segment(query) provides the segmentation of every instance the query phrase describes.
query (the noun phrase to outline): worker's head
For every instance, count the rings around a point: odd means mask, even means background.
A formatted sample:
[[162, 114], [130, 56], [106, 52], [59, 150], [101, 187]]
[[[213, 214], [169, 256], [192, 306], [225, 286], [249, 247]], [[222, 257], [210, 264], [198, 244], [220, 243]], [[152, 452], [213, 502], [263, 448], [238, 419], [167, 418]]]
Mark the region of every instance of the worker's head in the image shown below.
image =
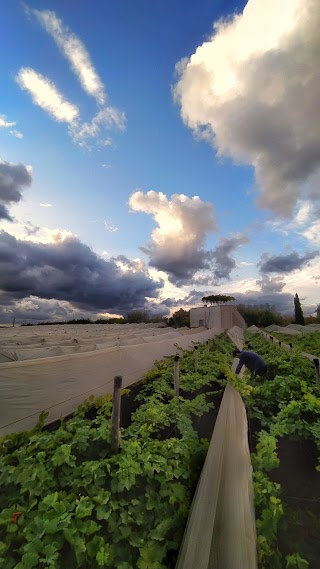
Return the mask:
[[240, 353], [240, 350], [239, 349], [235, 349], [233, 352], [233, 357], [236, 358], [234, 357], [239, 357]]

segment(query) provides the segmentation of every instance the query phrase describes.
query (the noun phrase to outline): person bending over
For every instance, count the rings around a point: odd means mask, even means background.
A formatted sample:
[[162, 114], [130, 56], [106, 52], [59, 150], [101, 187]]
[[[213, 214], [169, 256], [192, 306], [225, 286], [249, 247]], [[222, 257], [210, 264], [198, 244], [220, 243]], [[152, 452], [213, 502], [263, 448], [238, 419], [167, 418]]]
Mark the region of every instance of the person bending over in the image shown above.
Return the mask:
[[267, 365], [261, 356], [256, 353], [252, 351], [241, 351], [237, 349], [233, 351], [233, 357], [239, 358], [239, 362], [235, 371], [238, 376], [244, 364], [251, 372], [251, 379], [254, 379], [256, 375], [264, 375], [267, 371]]

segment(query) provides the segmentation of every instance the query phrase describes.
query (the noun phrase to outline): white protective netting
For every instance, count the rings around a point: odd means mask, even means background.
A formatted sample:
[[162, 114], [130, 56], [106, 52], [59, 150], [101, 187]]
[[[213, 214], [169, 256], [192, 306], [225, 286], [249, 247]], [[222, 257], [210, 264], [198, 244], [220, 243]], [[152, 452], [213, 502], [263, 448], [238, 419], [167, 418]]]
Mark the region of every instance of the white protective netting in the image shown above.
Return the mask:
[[246, 411], [239, 393], [227, 384], [221, 404], [206, 459], [193, 501], [177, 563], [176, 569], [257, 569], [256, 538], [255, 518], [253, 502], [252, 469], [248, 444]]
[[[96, 335], [90, 327], [74, 330], [67, 328], [64, 335], [60, 328], [57, 332], [50, 327], [50, 333], [46, 334], [43, 326], [39, 332], [42, 337], [39, 343], [39, 335], [33, 335], [31, 343], [26, 331], [19, 329], [11, 329], [10, 337], [6, 337], [6, 354], [10, 353], [14, 361], [3, 360], [0, 364], [0, 436], [19, 431], [31, 429], [36, 423], [41, 410], [49, 410], [47, 424], [76, 410], [77, 406], [92, 394], [96, 396], [113, 392], [113, 380], [115, 375], [123, 375], [123, 388], [141, 379], [142, 375], [153, 367], [154, 361], [177, 352], [177, 346], [185, 349], [192, 346], [194, 342], [203, 342], [222, 331], [213, 329], [198, 332], [180, 334], [178, 330], [169, 329], [135, 328], [125, 328], [123, 324], [115, 334], [103, 334], [102, 326]], [[93, 351], [76, 352], [93, 346], [97, 348]], [[26, 360], [25, 356], [28, 349], [33, 359]], [[56, 357], [46, 357], [42, 350], [48, 350], [50, 355]], [[51, 346], [43, 347], [45, 343]]]

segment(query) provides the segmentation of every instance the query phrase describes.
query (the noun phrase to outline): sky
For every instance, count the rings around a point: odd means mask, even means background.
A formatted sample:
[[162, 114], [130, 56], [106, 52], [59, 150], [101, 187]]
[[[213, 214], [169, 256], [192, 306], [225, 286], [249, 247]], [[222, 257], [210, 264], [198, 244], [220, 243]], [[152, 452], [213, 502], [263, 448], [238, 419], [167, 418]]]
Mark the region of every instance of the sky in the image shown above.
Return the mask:
[[178, 309], [201, 305], [201, 297], [210, 294], [232, 294], [240, 304], [270, 304], [282, 313], [293, 314], [293, 294], [298, 293], [305, 315], [312, 314], [320, 302], [320, 126], [319, 115], [320, 83], [319, 0], [196, 0], [138, 0], [28, 1], [5, 0], [0, 6], [2, 20], [0, 78], [0, 323], [31, 322], [125, 315], [134, 309], [167, 315]]

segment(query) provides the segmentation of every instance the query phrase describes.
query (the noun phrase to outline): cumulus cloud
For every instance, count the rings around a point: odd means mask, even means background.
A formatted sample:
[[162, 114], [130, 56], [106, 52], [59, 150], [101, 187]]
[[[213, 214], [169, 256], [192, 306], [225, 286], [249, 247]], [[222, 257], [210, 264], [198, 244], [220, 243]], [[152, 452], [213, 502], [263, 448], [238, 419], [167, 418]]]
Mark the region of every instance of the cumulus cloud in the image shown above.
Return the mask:
[[152, 232], [149, 242], [140, 249], [150, 257], [149, 264], [159, 270], [167, 273], [173, 282], [187, 282], [200, 269], [209, 268], [207, 252], [203, 248], [208, 234], [216, 230], [216, 223], [212, 204], [203, 201], [197, 196], [190, 198], [182, 194], [174, 194], [170, 201], [162, 192], [150, 191], [145, 193], [137, 191], [130, 196], [129, 205], [133, 211], [146, 213], [152, 216], [158, 226]]
[[0, 312], [0, 321], [2, 324], [11, 323], [14, 317], [16, 323], [30, 322], [34, 323], [38, 322], [55, 321], [61, 321], [72, 320], [74, 312], [73, 306], [66, 302], [54, 300], [45, 300], [33, 297], [16, 301], [11, 296], [4, 293], [1, 297]]
[[69, 29], [57, 16], [54, 11], [46, 10], [40, 11], [35, 9], [28, 12], [33, 13], [43, 27], [54, 40], [56, 44], [69, 62], [73, 71], [77, 76], [82, 87], [87, 94], [95, 98], [97, 102], [101, 105], [105, 103], [106, 97], [104, 86], [102, 81], [93, 65], [89, 54], [81, 40], [73, 33]]
[[79, 110], [76, 106], [65, 99], [55, 86], [49, 79], [38, 73], [31, 68], [21, 68], [18, 73], [16, 79], [20, 87], [25, 90], [28, 91], [32, 98], [34, 103], [50, 114], [54, 119], [60, 122], [72, 123], [79, 117]]
[[7, 205], [14, 203], [18, 203], [22, 198], [22, 194], [23, 190], [31, 185], [32, 179], [30, 168], [28, 169], [24, 164], [14, 164], [0, 160], [0, 220], [5, 219], [9, 221], [12, 221]]
[[243, 12], [226, 21], [221, 21], [214, 25], [214, 32], [210, 40], [199, 46], [192, 57], [178, 66], [179, 78], [174, 88], [174, 98], [181, 106], [182, 120], [199, 135], [207, 138], [215, 147], [219, 155], [231, 156], [235, 161], [254, 166], [257, 185], [260, 190], [258, 204], [282, 216], [290, 216], [298, 199], [308, 197], [316, 203], [318, 199], [320, 160], [319, 140], [320, 136], [319, 107], [320, 86], [319, 63], [319, 40], [320, 12], [317, 0], [249, 0]]
[[260, 264], [260, 268], [261, 272], [266, 273], [288, 273], [294, 271], [303, 267], [313, 259], [319, 255], [319, 251], [307, 253], [301, 257], [296, 251], [286, 255], [277, 255], [273, 256], [263, 255]]
[[68, 237], [49, 244], [20, 240], [1, 230], [0, 235], [0, 288], [3, 292], [1, 298], [7, 298], [11, 303], [30, 298], [31, 296], [49, 300], [53, 299], [68, 302], [80, 310], [99, 311], [117, 311], [121, 314], [125, 311], [143, 307], [147, 297], [153, 298], [157, 296], [162, 283], [153, 281], [146, 270], [126, 266], [126, 270], [122, 270], [114, 259], [105, 260], [98, 256], [86, 245], [74, 237]]
[[213, 274], [216, 279], [229, 279], [232, 271], [236, 266], [236, 261], [230, 254], [235, 251], [235, 249], [249, 241], [248, 237], [243, 234], [238, 234], [228, 238], [221, 238], [218, 245], [211, 253], [211, 257], [214, 262], [213, 270]]

